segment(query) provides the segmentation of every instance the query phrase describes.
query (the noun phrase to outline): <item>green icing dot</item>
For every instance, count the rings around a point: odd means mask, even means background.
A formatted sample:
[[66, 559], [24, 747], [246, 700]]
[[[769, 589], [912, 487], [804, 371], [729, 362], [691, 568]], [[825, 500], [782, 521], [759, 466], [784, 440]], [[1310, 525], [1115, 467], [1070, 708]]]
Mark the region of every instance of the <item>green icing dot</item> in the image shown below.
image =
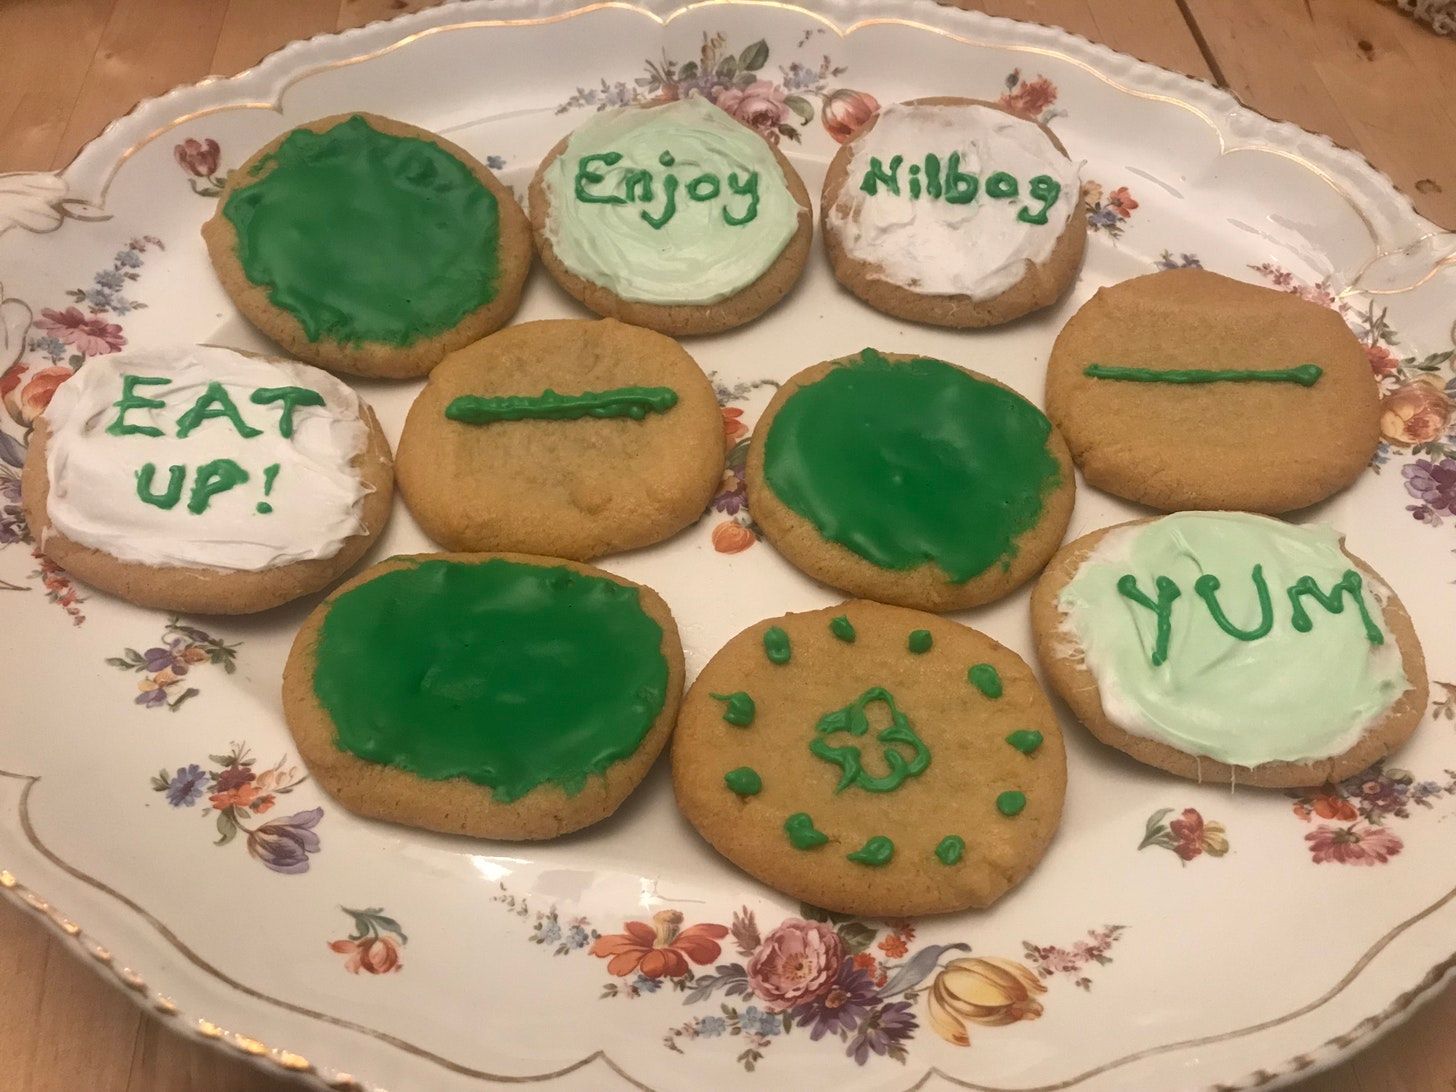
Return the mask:
[[914, 654], [922, 654], [930, 650], [933, 643], [933, 639], [929, 631], [924, 629], [920, 629], [911, 632], [907, 643], [909, 651]]
[[750, 767], [739, 767], [725, 774], [724, 781], [728, 788], [740, 796], [750, 796], [758, 794], [762, 789], [762, 781], [760, 775]]
[[943, 865], [949, 866], [959, 863], [963, 856], [965, 848], [965, 842], [960, 836], [952, 834], [945, 837], [939, 842], [934, 851], [935, 855]]
[[783, 629], [777, 626], [772, 626], [764, 633], [763, 644], [766, 656], [772, 663], [780, 665], [788, 663], [791, 657], [791, 647], [789, 637]]
[[756, 707], [752, 698], [745, 692], [740, 691], [729, 694], [710, 693], [710, 698], [727, 703], [722, 719], [730, 724], [740, 727], [746, 727], [752, 724], [756, 713]]
[[805, 812], [791, 814], [784, 823], [784, 828], [790, 842], [795, 849], [806, 850], [823, 845], [828, 841], [828, 836], [816, 829], [810, 816]]
[[1027, 801], [1025, 794], [1016, 790], [1011, 790], [1000, 793], [996, 799], [996, 807], [1004, 816], [1011, 817], [1018, 815], [1025, 808]]
[[989, 698], [996, 699], [1001, 698], [1003, 691], [1002, 682], [995, 668], [989, 664], [983, 663], [975, 665], [969, 669], [968, 676], [969, 682], [980, 690], [982, 694]]
[[846, 854], [847, 859], [862, 864], [872, 867], [882, 867], [890, 862], [894, 853], [894, 844], [888, 837], [880, 836], [872, 836], [861, 849]]
[[840, 640], [847, 643], [854, 643], [856, 636], [856, 631], [845, 614], [832, 619], [829, 627], [833, 635]]
[[1040, 731], [1023, 729], [1014, 731], [1005, 737], [1005, 742], [1024, 754], [1030, 755], [1040, 747], [1044, 739], [1043, 735]]

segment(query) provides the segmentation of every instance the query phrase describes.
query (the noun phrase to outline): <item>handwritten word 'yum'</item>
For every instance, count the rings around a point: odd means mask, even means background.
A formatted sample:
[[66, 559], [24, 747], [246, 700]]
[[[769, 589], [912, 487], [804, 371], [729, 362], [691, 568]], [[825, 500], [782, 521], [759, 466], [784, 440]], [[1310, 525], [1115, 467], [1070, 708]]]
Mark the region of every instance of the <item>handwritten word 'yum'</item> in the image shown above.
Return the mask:
[[[924, 195], [927, 200], [942, 200], [949, 204], [969, 204], [982, 192], [987, 199], [1012, 200], [1020, 197], [1020, 184], [1014, 176], [1002, 171], [992, 172], [982, 181], [978, 175], [960, 171], [961, 153], [951, 153], [943, 162], [936, 154], [927, 154], [922, 163], [912, 163], [906, 168], [904, 186], [910, 200], [918, 200]], [[1034, 210], [1030, 204], [1022, 206], [1016, 219], [1029, 224], [1042, 225], [1048, 224], [1048, 211], [1061, 195], [1061, 183], [1047, 175], [1036, 175], [1027, 182], [1027, 194], [1041, 206]], [[894, 155], [886, 166], [879, 157], [871, 157], [869, 166], [858, 188], [870, 196], [876, 196], [881, 188], [896, 196], [902, 196], [901, 168], [904, 164], [904, 156]]]
[[[721, 218], [729, 226], [743, 226], [756, 218], [759, 205], [759, 173], [751, 170], [744, 178], [735, 171], [729, 171], [726, 181], [727, 195], [724, 194], [724, 182], [716, 173], [704, 171], [684, 184], [674, 173], [667, 173], [660, 180], [662, 205], [655, 214], [644, 208], [639, 211], [640, 218], [654, 229], [662, 229], [678, 211], [678, 196], [680, 188], [691, 202], [707, 202], [722, 199]], [[649, 205], [656, 201], [656, 178], [651, 170], [628, 168], [622, 175], [621, 193], [602, 193], [590, 189], [606, 181], [606, 176], [592, 168], [598, 164], [611, 168], [622, 160], [622, 154], [615, 151], [584, 156], [579, 159], [574, 184], [575, 197], [581, 202], [613, 205], [636, 204]], [[672, 168], [676, 161], [670, 151], [664, 151], [657, 160], [663, 168]], [[747, 201], [736, 212], [730, 209], [728, 197], [745, 197]]]

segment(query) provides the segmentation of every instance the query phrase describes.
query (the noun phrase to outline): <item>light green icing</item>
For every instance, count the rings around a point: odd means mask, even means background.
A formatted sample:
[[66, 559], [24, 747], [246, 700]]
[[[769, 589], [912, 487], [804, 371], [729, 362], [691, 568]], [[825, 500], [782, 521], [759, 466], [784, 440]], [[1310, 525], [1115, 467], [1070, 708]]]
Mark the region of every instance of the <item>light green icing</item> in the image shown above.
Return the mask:
[[[564, 151], [547, 168], [542, 180], [549, 207], [545, 233], [558, 259], [573, 273], [627, 300], [661, 304], [709, 304], [728, 298], [757, 280], [775, 261], [798, 229], [800, 209], [766, 140], [699, 96], [660, 106], [607, 111], [591, 117], [572, 134]], [[705, 175], [717, 180], [719, 185], [693, 184]], [[628, 196], [628, 175], [634, 180]]]
[[[1303, 762], [1347, 751], [1409, 686], [1396, 643], [1388, 638], [1370, 577], [1363, 580], [1362, 601], [1382, 641], [1372, 642], [1362, 611], [1346, 596], [1341, 613], [1332, 613], [1312, 597], [1302, 597], [1312, 623], [1306, 632], [1297, 627], [1287, 590], [1308, 576], [1325, 591], [1342, 581], [1353, 567], [1334, 531], [1322, 526], [1299, 527], [1249, 514], [1188, 512], [1109, 532], [1089, 555], [1059, 596], [1066, 635], [1083, 649], [1109, 719], [1127, 732], [1228, 763], [1247, 767], [1276, 760]], [[1171, 603], [1166, 657], [1155, 666], [1158, 614], [1118, 592], [1118, 581], [1130, 573], [1142, 588], [1153, 588], [1163, 576], [1185, 593]], [[1250, 640], [1229, 633], [1194, 589], [1200, 578], [1217, 577], [1217, 602], [1226, 621], [1248, 633], [1262, 630], [1263, 607], [1253, 573], [1256, 565], [1273, 598], [1273, 621], [1266, 634]]]

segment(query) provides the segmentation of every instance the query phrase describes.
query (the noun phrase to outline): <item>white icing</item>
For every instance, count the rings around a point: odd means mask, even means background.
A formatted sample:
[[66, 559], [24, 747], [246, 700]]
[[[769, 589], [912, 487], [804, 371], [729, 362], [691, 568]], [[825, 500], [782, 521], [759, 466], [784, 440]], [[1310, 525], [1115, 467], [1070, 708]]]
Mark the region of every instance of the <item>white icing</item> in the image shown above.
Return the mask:
[[[848, 256], [872, 266], [872, 277], [927, 295], [962, 295], [979, 301], [1003, 294], [1026, 275], [1027, 263], [1045, 262], [1078, 206], [1080, 187], [1078, 168], [1054, 146], [1036, 124], [982, 105], [894, 105], [883, 108], [870, 131], [852, 142], [847, 178], [828, 216], [829, 228], [837, 233]], [[981, 186], [975, 199], [962, 205], [909, 193], [908, 168], [933, 153], [944, 166], [951, 153], [960, 153], [960, 172], [978, 176]], [[1017, 219], [1021, 208], [1039, 209], [1042, 203], [1027, 196], [1028, 182], [1037, 175], [1048, 175], [1062, 187], [1044, 225], [1028, 224]], [[874, 156], [886, 166], [895, 155], [903, 156], [898, 197], [881, 185], [873, 197], [859, 188]], [[1016, 198], [987, 198], [984, 179], [999, 170], [1016, 177], [1021, 195]]]
[[[57, 390], [44, 416], [51, 431], [46, 450], [49, 481], [47, 511], [52, 527], [72, 541], [128, 561], [157, 566], [183, 566], [253, 571], [337, 554], [346, 539], [363, 531], [361, 512], [367, 488], [353, 462], [367, 447], [368, 435], [358, 394], [331, 374], [302, 364], [263, 361], [220, 347], [178, 346], [94, 357]], [[194, 405], [212, 380], [222, 384], [244, 422], [262, 434], [245, 439], [226, 417], [205, 419], [185, 438], [177, 437], [177, 419]], [[205, 511], [194, 514], [187, 506], [199, 466], [220, 458], [232, 458], [249, 474], [249, 480], [212, 497]], [[125, 423], [160, 428], [162, 436], [109, 434], [107, 428], [117, 419], [123, 374], [165, 377], [171, 384], [137, 386], [136, 395], [164, 401], [164, 409], [128, 409]], [[258, 405], [249, 400], [256, 388], [305, 387], [324, 396], [325, 406], [295, 406], [291, 439], [280, 435], [281, 403]], [[165, 493], [172, 464], [188, 468], [180, 500], [168, 510], [140, 500], [137, 473], [148, 462], [156, 465], [152, 491]], [[265, 467], [280, 466], [270, 493], [264, 498]], [[272, 513], [259, 513], [256, 505], [266, 499]]]

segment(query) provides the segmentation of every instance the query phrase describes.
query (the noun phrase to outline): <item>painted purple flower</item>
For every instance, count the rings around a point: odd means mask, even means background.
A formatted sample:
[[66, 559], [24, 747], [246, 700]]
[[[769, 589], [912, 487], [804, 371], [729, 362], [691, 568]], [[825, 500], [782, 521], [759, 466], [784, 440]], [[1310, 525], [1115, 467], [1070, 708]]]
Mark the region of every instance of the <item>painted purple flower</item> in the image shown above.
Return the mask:
[[828, 990], [812, 1000], [796, 1007], [794, 1014], [800, 1027], [811, 1026], [810, 1040], [818, 1040], [828, 1033], [852, 1033], [865, 1017], [876, 996], [875, 988], [865, 972], [855, 967], [850, 960], [841, 964], [835, 980]]
[[196, 763], [179, 769], [169, 782], [166, 789], [166, 800], [173, 807], [192, 807], [203, 793], [207, 774]]
[[160, 686], [155, 686], [141, 691], [134, 700], [135, 704], [148, 708], [156, 707], [165, 703], [167, 699], [167, 692]]
[[155, 673], [169, 668], [177, 675], [185, 675], [187, 671], [187, 664], [182, 651], [183, 638], [175, 638], [164, 647], [153, 647], [146, 650], [142, 655], [147, 671]]
[[865, 1065], [870, 1051], [882, 1056], [900, 1049], [900, 1044], [912, 1037], [919, 1024], [909, 1002], [897, 1002], [882, 1007], [872, 1012], [860, 1026], [846, 1048], [846, 1055], [853, 1058], [857, 1064]]
[[1456, 515], [1456, 459], [1448, 457], [1436, 462], [1426, 459], [1418, 459], [1413, 463], [1402, 468], [1402, 476], [1406, 479], [1405, 486], [1409, 494], [1436, 512]]
[[301, 874], [309, 870], [308, 854], [320, 852], [320, 840], [314, 829], [323, 817], [323, 808], [318, 807], [275, 820], [247, 833], [248, 852], [270, 869], [283, 874]]

